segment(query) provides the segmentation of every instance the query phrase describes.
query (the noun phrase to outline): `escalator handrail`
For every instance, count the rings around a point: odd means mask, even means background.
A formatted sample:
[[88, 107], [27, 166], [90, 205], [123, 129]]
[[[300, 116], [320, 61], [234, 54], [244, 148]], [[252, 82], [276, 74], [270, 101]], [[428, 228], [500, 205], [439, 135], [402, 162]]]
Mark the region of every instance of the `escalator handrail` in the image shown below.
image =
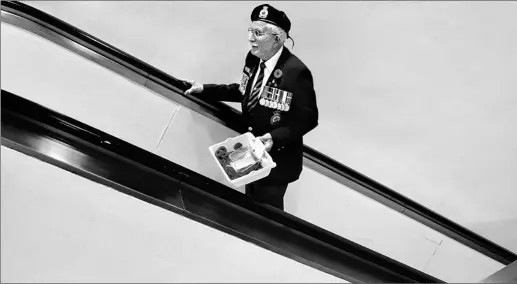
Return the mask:
[[[270, 242], [274, 252], [283, 251], [285, 256], [299, 260], [300, 256], [296, 257], [296, 252], [305, 255], [305, 263], [350, 281], [364, 282], [443, 283], [443, 281], [418, 270], [282, 211], [258, 204], [239, 192], [214, 181], [200, 174], [74, 119], [2, 89], [1, 93], [2, 129], [2, 144], [6, 146], [100, 183], [104, 183], [114, 189], [197, 221], [203, 219], [211, 221], [205, 224], [221, 230], [232, 225], [231, 235], [237, 232], [249, 242]], [[239, 228], [249, 226], [250, 221], [263, 226], [253, 226], [253, 231], [259, 231], [258, 235]], [[51, 143], [59, 144], [57, 159]], [[74, 152], [80, 152], [79, 157], [74, 156]], [[306, 259], [308, 254], [313, 259]]]
[[[337, 161], [309, 146], [304, 145], [304, 157], [337, 177], [338, 183], [342, 179], [351, 181], [368, 191], [370, 196], [374, 196], [376, 201], [383, 200], [390, 204], [394, 204], [403, 208], [401, 213], [487, 256], [506, 265], [517, 260], [517, 255], [505, 248], [481, 236], [399, 193]], [[190, 87], [189, 83], [178, 79], [91, 35], [59, 19], [35, 8], [17, 1], [2, 1], [1, 5], [3, 10], [28, 19], [46, 27], [63, 36], [98, 53], [155, 82], [181, 95]], [[240, 133], [246, 132], [244, 126], [240, 124], [240, 112], [221, 102], [210, 102], [188, 96], [184, 98], [212, 111], [213, 115], [224, 121], [226, 126]]]

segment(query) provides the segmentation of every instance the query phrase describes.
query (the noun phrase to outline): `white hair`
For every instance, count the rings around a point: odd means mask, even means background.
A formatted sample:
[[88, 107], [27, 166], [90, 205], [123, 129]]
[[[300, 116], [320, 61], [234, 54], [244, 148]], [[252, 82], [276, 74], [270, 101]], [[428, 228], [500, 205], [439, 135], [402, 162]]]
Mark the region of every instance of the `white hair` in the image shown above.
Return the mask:
[[281, 28], [275, 25], [268, 23], [267, 22], [266, 27], [271, 30], [272, 33], [279, 35], [280, 39], [280, 43], [283, 45], [287, 39], [287, 33]]

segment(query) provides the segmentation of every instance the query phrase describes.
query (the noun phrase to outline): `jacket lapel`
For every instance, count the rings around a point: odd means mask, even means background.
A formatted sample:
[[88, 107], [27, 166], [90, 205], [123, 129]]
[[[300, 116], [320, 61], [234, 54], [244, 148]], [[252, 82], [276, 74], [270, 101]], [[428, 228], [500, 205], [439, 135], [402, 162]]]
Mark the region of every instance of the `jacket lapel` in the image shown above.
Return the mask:
[[[253, 68], [251, 74], [252, 74], [249, 80], [250, 80], [246, 88], [246, 93], [245, 91], [246, 99], [248, 99], [249, 98], [250, 92], [253, 87], [253, 82], [255, 78], [256, 74], [258, 70], [258, 64], [256, 64]], [[258, 62], [260, 62], [259, 60]]]
[[266, 81], [266, 86], [271, 86], [274, 79], [276, 85], [279, 86], [283, 78], [283, 75], [276, 79], [275, 72], [279, 72], [276, 70], [280, 70], [283, 74], [283, 68], [290, 54], [290, 51], [284, 46], [283, 50], [277, 62], [277, 63], [269, 77], [267, 83]]
[[244, 95], [244, 99], [243, 102], [241, 106], [242, 112], [248, 111], [247, 110], [246, 106], [249, 100], [250, 92], [250, 91], [252, 88], [253, 81], [255, 77], [256, 73], [258, 69], [258, 64], [256, 64], [252, 69], [250, 73], [251, 74], [251, 78], [250, 76]]

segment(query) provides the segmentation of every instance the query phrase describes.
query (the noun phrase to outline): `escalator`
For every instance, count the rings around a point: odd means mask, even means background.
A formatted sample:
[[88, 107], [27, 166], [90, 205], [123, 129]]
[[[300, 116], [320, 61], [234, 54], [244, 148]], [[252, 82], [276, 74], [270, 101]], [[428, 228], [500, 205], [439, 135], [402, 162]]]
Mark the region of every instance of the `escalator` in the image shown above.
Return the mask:
[[[302, 260], [307, 264], [349, 281], [382, 282], [440, 282], [435, 278], [397, 262], [293, 216], [258, 206], [238, 193], [191, 170], [187, 169], [77, 121], [49, 110], [2, 90], [2, 144], [34, 156], [154, 204], [246, 239], [288, 257]], [[129, 79], [206, 116], [239, 133], [245, 132], [245, 127], [239, 124], [238, 112], [222, 103], [210, 103], [193, 98], [186, 98], [180, 95], [189, 85], [176, 79], [43, 12], [18, 2], [2, 2], [2, 21], [21, 27], [51, 40]], [[469, 231], [464, 228], [354, 171], [305, 145], [305, 162], [306, 166], [342, 184], [353, 184], [364, 194], [440, 232], [457, 241], [502, 263], [507, 264], [516, 258], [512, 253]], [[57, 160], [48, 153], [34, 148], [35, 137], [52, 137], [52, 141], [66, 141], [70, 148], [80, 149], [82, 156], [91, 157], [92, 164], [71, 160]], [[34, 112], [25, 112], [27, 108]], [[280, 227], [286, 231], [277, 231]], [[310, 243], [317, 240], [317, 244]]]
[[442, 281], [386, 257], [282, 212], [257, 204], [241, 194], [198, 174], [75, 120], [38, 105], [2, 89], [2, 145], [79, 175], [170, 211], [225, 232], [348, 281], [353, 282], [415, 282], [437, 283]]

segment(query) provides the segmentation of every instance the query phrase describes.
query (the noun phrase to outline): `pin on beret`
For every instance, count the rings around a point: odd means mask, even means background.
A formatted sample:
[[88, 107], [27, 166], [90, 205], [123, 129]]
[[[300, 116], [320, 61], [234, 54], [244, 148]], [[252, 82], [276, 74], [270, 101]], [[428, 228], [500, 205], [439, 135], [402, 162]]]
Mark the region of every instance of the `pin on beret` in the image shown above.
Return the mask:
[[291, 22], [287, 16], [284, 12], [279, 10], [268, 4], [263, 4], [265, 5], [260, 5], [253, 9], [251, 16], [251, 21], [263, 21], [277, 26], [282, 28], [288, 35], [291, 27]]

